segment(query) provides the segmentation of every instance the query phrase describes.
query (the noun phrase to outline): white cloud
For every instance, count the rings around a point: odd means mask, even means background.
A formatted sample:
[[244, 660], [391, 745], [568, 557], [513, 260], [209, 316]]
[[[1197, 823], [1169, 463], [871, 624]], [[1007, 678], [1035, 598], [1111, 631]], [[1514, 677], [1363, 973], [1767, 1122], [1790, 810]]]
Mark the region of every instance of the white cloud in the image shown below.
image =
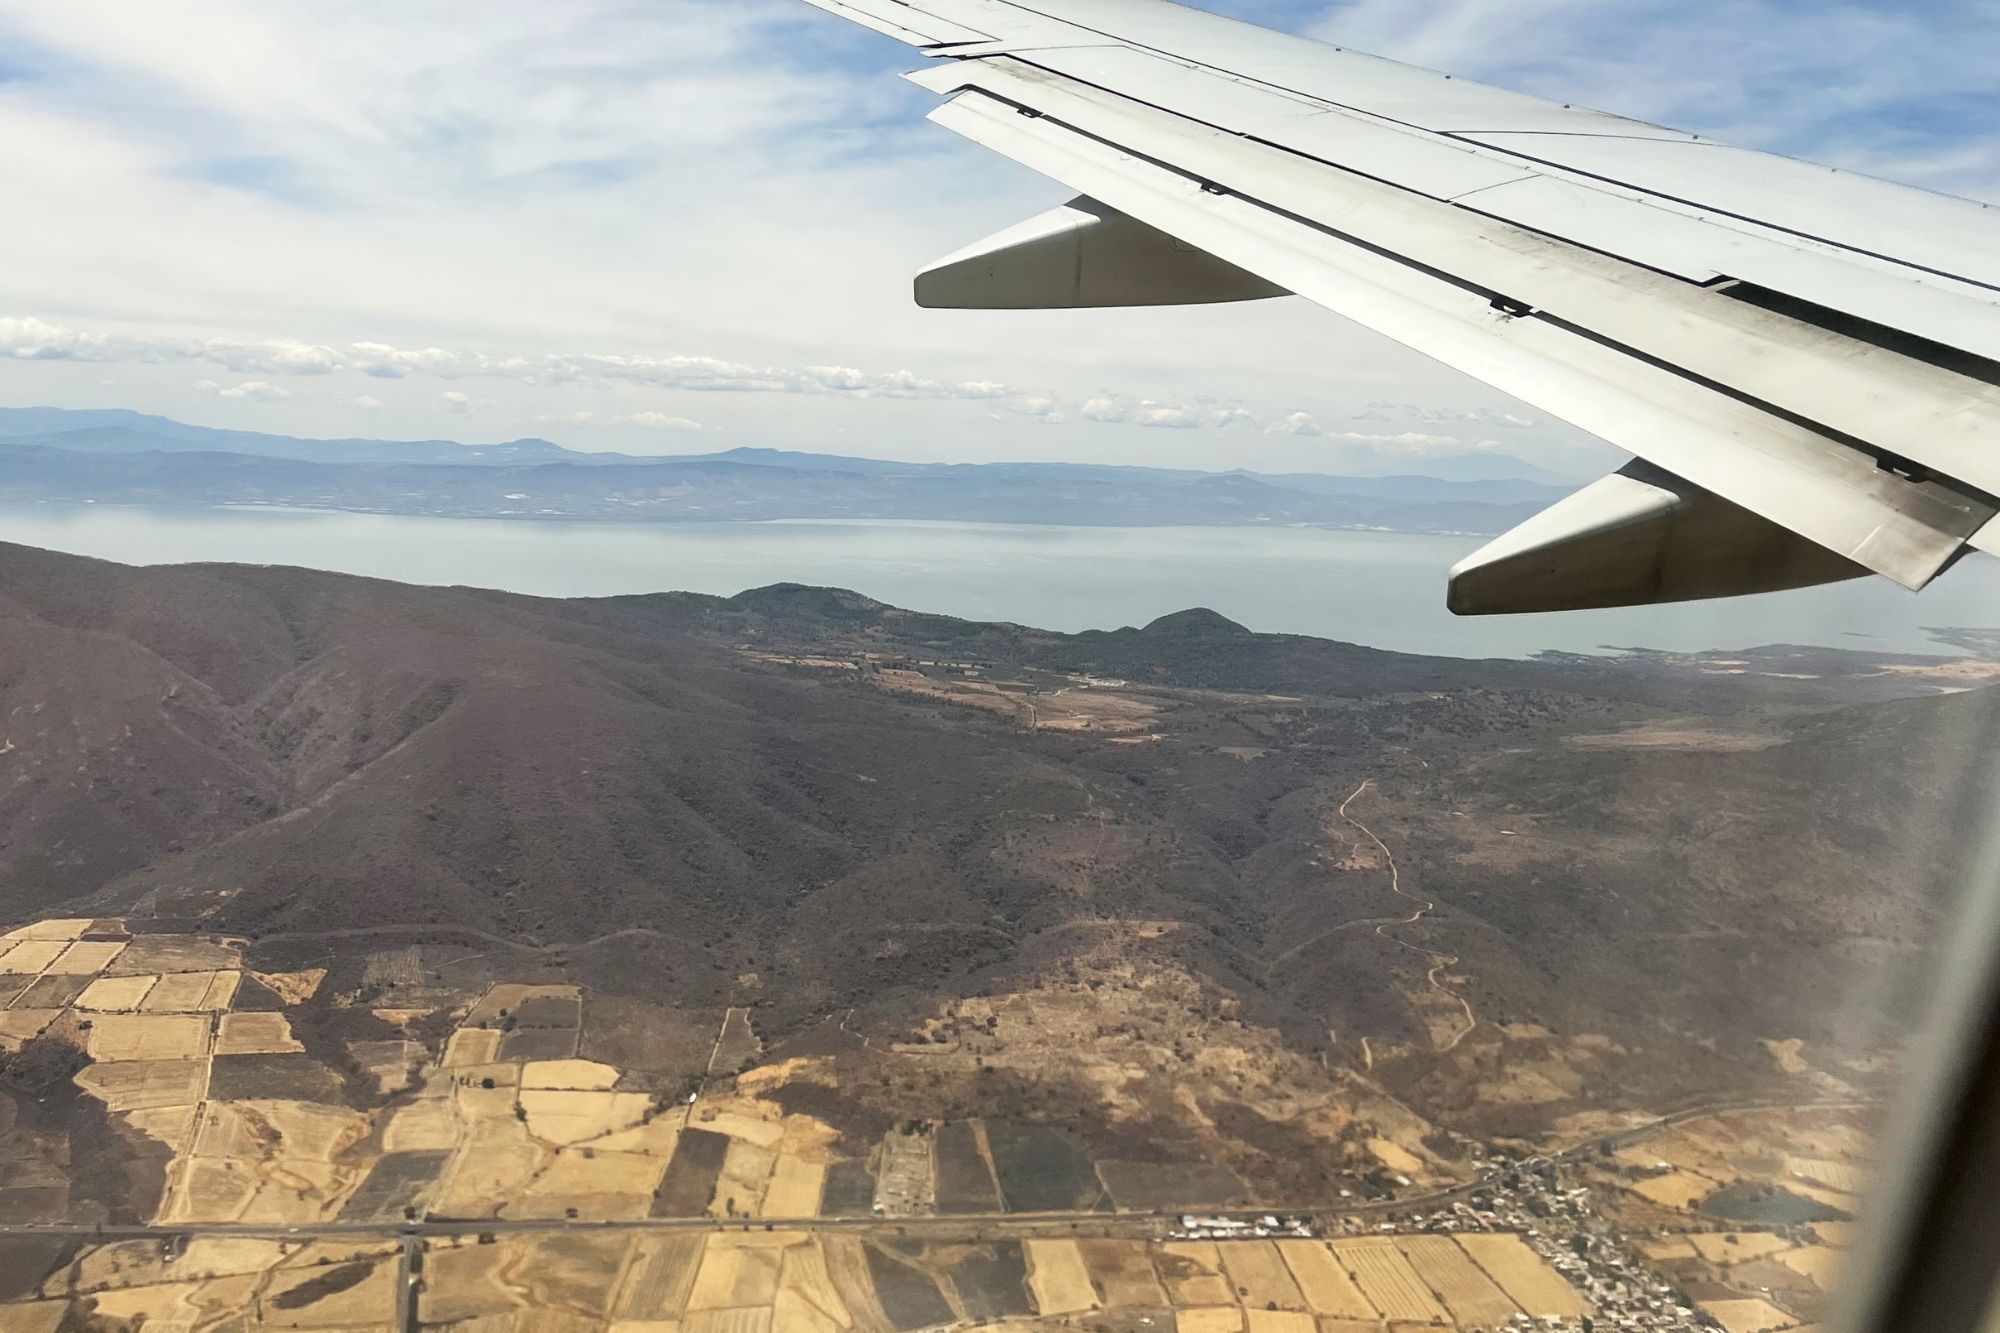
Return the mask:
[[194, 386], [197, 391], [231, 400], [274, 401], [291, 397], [290, 392], [281, 386], [263, 381], [249, 380], [228, 387], [214, 380], [200, 380]]
[[263, 364], [257, 368], [296, 374], [325, 374], [341, 367], [341, 355], [329, 347], [286, 341], [268, 344], [263, 353]]
[[437, 348], [403, 349], [376, 342], [358, 342], [351, 345], [344, 357], [337, 353], [332, 354], [341, 358], [343, 366], [376, 378], [401, 378], [413, 372], [449, 378], [466, 372], [464, 362], [456, 354]]
[[[16, 356], [113, 362], [214, 364], [228, 368], [266, 367], [313, 375], [343, 372], [369, 377], [429, 377], [452, 382], [479, 379], [509, 381], [534, 388], [564, 385], [634, 386], [702, 393], [830, 396], [860, 400], [996, 403], [1014, 413], [1057, 426], [1071, 419], [1063, 397], [1045, 393], [1027, 393], [993, 380], [948, 381], [923, 377], [905, 369], [877, 372], [849, 366], [761, 367], [698, 354], [661, 357], [592, 353], [497, 354], [471, 349], [407, 349], [377, 341], [361, 341], [341, 347], [286, 338], [254, 343], [217, 338], [98, 334], [32, 317], [0, 318], [0, 349]], [[1278, 434], [1311, 435], [1309, 413], [1279, 413], [1270, 427], [1246, 406], [1201, 396], [1181, 404], [1108, 391], [1087, 396], [1076, 412], [1090, 422], [1176, 430], [1220, 430], [1239, 425]], [[709, 427], [684, 415], [654, 409], [611, 414], [583, 409], [535, 414], [537, 423], [626, 425], [701, 432]], [[447, 410], [461, 415], [496, 402], [454, 388], [439, 395]], [[278, 397], [286, 391], [266, 381], [240, 391], [209, 389], [226, 397]], [[380, 400], [364, 394], [355, 404], [380, 406]]]
[[1080, 408], [1081, 415], [1091, 421], [1178, 430], [1220, 429], [1239, 424], [1256, 425], [1256, 417], [1240, 406], [1198, 402], [1187, 404], [1164, 403], [1148, 399], [1133, 399], [1118, 395], [1101, 394], [1087, 400]]
[[101, 335], [87, 334], [75, 329], [53, 325], [34, 317], [0, 316], [0, 352], [19, 360], [56, 359], [98, 360], [122, 359], [97, 355], [105, 341]]
[[657, 357], [603, 354], [550, 354], [538, 359], [456, 358], [461, 373], [498, 373], [511, 375], [535, 384], [597, 379], [698, 392], [823, 394], [867, 398], [980, 401], [1015, 396], [1010, 386], [992, 381], [944, 381], [922, 377], [906, 369], [875, 373], [853, 367], [817, 365], [794, 368], [750, 365], [709, 356]]
[[1284, 411], [1265, 420], [1240, 405], [1201, 400], [1188, 403], [1170, 403], [1100, 394], [1083, 403], [1079, 413], [1090, 421], [1177, 430], [1224, 429], [1238, 425], [1270, 436], [1331, 441], [1403, 452], [1442, 452], [1494, 446], [1469, 443], [1455, 436], [1410, 431], [1379, 433], [1326, 430], [1312, 413], [1302, 410]]
[[707, 429], [702, 423], [685, 417], [654, 411], [642, 411], [615, 416], [610, 419], [612, 424], [636, 426], [652, 429], [687, 432], [701, 432]]
[[1526, 416], [1491, 408], [1463, 409], [1407, 403], [1390, 403], [1376, 402], [1369, 405], [1366, 411], [1355, 416], [1353, 420], [1384, 421], [1400, 417], [1431, 425], [1470, 424], [1499, 429], [1525, 429], [1533, 427], [1537, 422]]
[[359, 408], [370, 411], [382, 409], [383, 403], [374, 396], [364, 394], [350, 400], [350, 405]]
[[881, 372], [834, 366], [779, 367], [747, 365], [709, 356], [656, 357], [591, 353], [546, 353], [538, 356], [508, 355], [437, 347], [403, 348], [376, 341], [359, 341], [340, 348], [285, 338], [253, 343], [228, 339], [96, 334], [32, 317], [0, 317], [0, 351], [20, 359], [63, 359], [99, 362], [200, 362], [238, 371], [309, 374], [349, 371], [372, 377], [401, 378], [418, 375], [450, 380], [478, 377], [508, 379], [539, 387], [578, 381], [604, 381], [699, 392], [817, 394], [869, 398], [985, 401], [1016, 396], [1010, 386], [994, 381], [944, 381], [926, 378], [905, 369]]
[[247, 343], [225, 338], [191, 338], [128, 336], [86, 331], [30, 316], [0, 316], [0, 353], [21, 360], [67, 360], [104, 363], [127, 362], [159, 363], [199, 361], [238, 373], [291, 374], [323, 374], [347, 367], [352, 362], [333, 348], [282, 338]]
[[[1438, 454], [1497, 448], [1493, 441], [1469, 441], [1458, 436], [1409, 431], [1381, 433], [1327, 430], [1311, 413], [1295, 411], [1268, 423], [1263, 428], [1268, 435], [1287, 436], [1364, 446], [1372, 450], [1406, 454]], [[1379, 413], [1364, 414], [1380, 417]]]
[[[1035, 419], [1046, 425], [1061, 425], [1069, 419], [1061, 399], [1051, 395], [1029, 395], [1014, 398], [1006, 404], [1007, 409], [1014, 414]], [[990, 419], [1003, 420], [998, 414], [989, 414]]]
[[1499, 448], [1495, 441], [1470, 441], [1458, 437], [1412, 432], [1385, 434], [1358, 432], [1334, 432], [1325, 434], [1325, 438], [1343, 443], [1363, 445], [1379, 450], [1418, 455], [1490, 450]]

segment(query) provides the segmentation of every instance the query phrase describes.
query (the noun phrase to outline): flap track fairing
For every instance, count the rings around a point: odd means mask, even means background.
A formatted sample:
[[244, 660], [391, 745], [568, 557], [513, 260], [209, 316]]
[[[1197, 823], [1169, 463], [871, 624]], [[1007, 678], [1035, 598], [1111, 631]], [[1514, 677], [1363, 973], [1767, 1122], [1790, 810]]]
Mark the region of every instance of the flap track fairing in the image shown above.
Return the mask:
[[991, 236], [932, 265], [915, 279], [916, 304], [936, 309], [1065, 309], [1209, 304], [1264, 299], [1288, 294], [1284, 289], [1092, 199], [1083, 197]]
[[1865, 576], [1870, 570], [1659, 467], [1638, 460], [1561, 501], [1471, 555], [1452, 571], [1447, 604], [1456, 615], [1479, 615], [1580, 610], [1747, 595], [1825, 584]]

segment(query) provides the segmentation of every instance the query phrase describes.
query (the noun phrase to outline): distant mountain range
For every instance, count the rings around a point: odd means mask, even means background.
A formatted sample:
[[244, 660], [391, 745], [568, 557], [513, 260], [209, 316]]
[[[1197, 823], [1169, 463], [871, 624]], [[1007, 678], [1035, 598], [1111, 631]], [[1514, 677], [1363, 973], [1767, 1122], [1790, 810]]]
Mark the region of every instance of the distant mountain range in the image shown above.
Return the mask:
[[1493, 469], [1522, 475], [1481, 481], [1424, 476], [1273, 475], [1055, 463], [921, 464], [751, 448], [695, 456], [651, 457], [574, 451], [538, 438], [477, 447], [450, 441], [317, 440], [193, 426], [128, 410], [0, 409], [0, 502], [115, 503], [175, 507], [265, 505], [428, 516], [684, 522], [816, 518], [980, 521], [1098, 526], [1304, 524], [1419, 532], [1492, 533], [1506, 530], [1572, 488], [1518, 460], [1492, 458]]

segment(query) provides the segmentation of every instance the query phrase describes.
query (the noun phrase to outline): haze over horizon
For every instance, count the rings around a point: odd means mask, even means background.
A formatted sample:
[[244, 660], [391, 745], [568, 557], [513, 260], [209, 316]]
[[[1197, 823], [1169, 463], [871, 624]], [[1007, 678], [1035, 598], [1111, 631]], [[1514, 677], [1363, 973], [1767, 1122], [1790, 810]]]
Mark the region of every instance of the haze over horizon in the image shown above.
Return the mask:
[[[1002, 455], [931, 460], [901, 459], [860, 440], [842, 448], [798, 448], [748, 441], [725, 443], [690, 434], [680, 450], [664, 451], [582, 447], [567, 441], [568, 431], [481, 438], [467, 431], [423, 438], [318, 433], [288, 434], [265, 428], [214, 425], [121, 407], [75, 408], [0, 403], [0, 442], [40, 444], [73, 450], [101, 431], [85, 451], [113, 453], [217, 451], [254, 454], [278, 453], [301, 461], [348, 463], [364, 461], [352, 445], [376, 463], [457, 461], [435, 445], [464, 450], [464, 460], [522, 465], [575, 460], [678, 462], [719, 459], [781, 463], [848, 463], [907, 468], [1040, 466], [1058, 468], [1125, 467], [1200, 475], [1278, 475], [1216, 460], [1179, 467], [1140, 458], [1091, 461]], [[1407, 476], [1456, 481], [1531, 479], [1561, 485], [1570, 478], [1497, 450], [1395, 455], [1331, 444], [1295, 475], [1340, 478]]]

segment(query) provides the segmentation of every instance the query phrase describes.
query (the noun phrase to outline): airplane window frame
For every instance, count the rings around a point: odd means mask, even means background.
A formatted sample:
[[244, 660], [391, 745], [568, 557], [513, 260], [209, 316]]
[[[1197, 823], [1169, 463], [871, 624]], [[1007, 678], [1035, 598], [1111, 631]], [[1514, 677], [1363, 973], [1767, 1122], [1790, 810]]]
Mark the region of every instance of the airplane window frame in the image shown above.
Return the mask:
[[1890, 1111], [1881, 1178], [1869, 1223], [1831, 1326], [1847, 1333], [1985, 1333], [2000, 1322], [2000, 1079], [2000, 801], [1994, 803], [1957, 917], [1957, 930], [1945, 949], [1928, 1019], [1912, 1051], [1907, 1093]]

